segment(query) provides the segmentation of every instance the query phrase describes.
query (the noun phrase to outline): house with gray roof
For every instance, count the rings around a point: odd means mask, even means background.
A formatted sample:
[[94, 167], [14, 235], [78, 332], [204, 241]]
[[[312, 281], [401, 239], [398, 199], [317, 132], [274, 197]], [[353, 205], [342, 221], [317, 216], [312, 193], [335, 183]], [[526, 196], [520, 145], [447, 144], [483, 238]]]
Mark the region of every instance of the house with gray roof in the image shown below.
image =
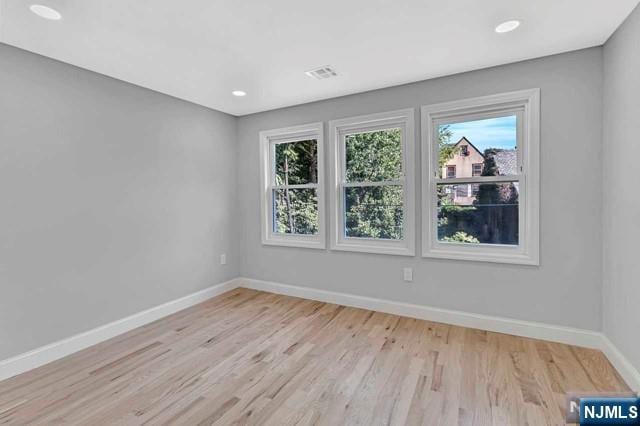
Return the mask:
[[[456, 148], [453, 156], [444, 164], [441, 172], [443, 178], [462, 178], [482, 176], [485, 168], [485, 163], [487, 159], [484, 155], [491, 155], [496, 164], [498, 171], [498, 175], [517, 175], [518, 162], [517, 155], [517, 150], [501, 150], [499, 149], [493, 150], [488, 154], [483, 153], [469, 140], [464, 136], [453, 146]], [[474, 203], [479, 188], [479, 184], [473, 184], [463, 184], [453, 185], [445, 189], [446, 193], [450, 194], [451, 201], [459, 205], [470, 205]], [[517, 191], [517, 184], [514, 189]]]

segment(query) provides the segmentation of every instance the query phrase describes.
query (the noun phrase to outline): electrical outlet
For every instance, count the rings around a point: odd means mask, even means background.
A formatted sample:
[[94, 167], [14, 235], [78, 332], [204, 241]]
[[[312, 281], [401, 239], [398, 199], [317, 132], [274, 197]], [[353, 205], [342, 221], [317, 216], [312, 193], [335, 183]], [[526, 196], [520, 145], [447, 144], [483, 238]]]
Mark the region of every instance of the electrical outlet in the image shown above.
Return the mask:
[[226, 265], [227, 261], [226, 254], [221, 254], [220, 257], [220, 264], [222, 265]]
[[411, 268], [404, 268], [403, 273], [405, 283], [406, 282], [412, 282], [413, 280], [413, 269]]

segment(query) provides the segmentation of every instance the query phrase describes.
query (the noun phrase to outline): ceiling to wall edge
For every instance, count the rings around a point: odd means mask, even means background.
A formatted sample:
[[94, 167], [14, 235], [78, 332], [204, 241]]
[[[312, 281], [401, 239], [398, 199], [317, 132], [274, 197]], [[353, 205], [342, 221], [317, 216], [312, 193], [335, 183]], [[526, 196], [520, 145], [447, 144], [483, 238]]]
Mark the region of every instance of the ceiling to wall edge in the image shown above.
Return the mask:
[[325, 98], [316, 99], [305, 102], [288, 105], [242, 114], [236, 114], [217, 109], [189, 100], [159, 91], [155, 89], [121, 79], [76, 65], [58, 59], [43, 55], [37, 52], [21, 47], [16, 46], [0, 41], [0, 45], [5, 45], [15, 49], [30, 53], [77, 69], [92, 73], [120, 82], [165, 96], [184, 102], [204, 108], [214, 112], [220, 113], [237, 118], [247, 117], [264, 113], [276, 111], [333, 100], [344, 98], [351, 96], [407, 86], [414, 84], [462, 75], [479, 71], [489, 70], [506, 66], [529, 62], [596, 48], [602, 48], [611, 38], [615, 34], [615, 30], [607, 39], [604, 43], [573, 50], [568, 50], [552, 54], [521, 59], [517, 60], [459, 72], [433, 76], [428, 78], [404, 82], [402, 83], [372, 88], [367, 90], [355, 91], [337, 96], [329, 96]]

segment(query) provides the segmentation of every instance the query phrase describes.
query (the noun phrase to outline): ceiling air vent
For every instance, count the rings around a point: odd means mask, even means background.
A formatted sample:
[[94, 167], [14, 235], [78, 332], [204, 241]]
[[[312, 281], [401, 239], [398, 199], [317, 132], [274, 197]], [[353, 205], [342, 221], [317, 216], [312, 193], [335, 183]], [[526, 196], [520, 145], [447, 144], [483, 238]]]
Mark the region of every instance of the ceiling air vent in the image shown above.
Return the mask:
[[318, 68], [307, 71], [304, 73], [308, 76], [320, 80], [329, 78], [337, 76], [337, 73], [329, 66], [324, 66]]

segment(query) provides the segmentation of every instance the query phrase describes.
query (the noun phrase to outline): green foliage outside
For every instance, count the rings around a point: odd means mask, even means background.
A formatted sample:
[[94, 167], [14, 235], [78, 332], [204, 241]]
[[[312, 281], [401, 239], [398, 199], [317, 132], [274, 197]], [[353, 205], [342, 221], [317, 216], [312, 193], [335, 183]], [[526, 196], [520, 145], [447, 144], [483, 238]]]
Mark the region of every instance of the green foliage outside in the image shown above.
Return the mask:
[[[363, 183], [363, 186], [345, 187], [344, 194], [346, 236], [351, 237], [390, 239], [403, 239], [403, 191], [401, 185], [372, 186], [365, 183], [372, 182], [390, 182], [402, 180], [402, 137], [400, 129], [388, 129], [379, 131], [347, 135], [345, 139], [345, 181], [351, 183]], [[317, 195], [314, 189], [283, 188], [274, 190], [274, 231], [279, 233], [308, 234], [317, 233], [318, 224]], [[275, 165], [276, 185], [297, 185], [317, 182], [317, 141], [303, 141], [275, 145]]]
[[[367, 182], [393, 182], [402, 179], [402, 148], [401, 133], [399, 129], [389, 129], [379, 131], [347, 135], [345, 139], [345, 179], [347, 183], [361, 183], [362, 185], [346, 187], [343, 193], [345, 210], [346, 237], [397, 239], [403, 239], [403, 189], [401, 185], [390, 184], [382, 186], [366, 185]], [[441, 241], [465, 243], [518, 244], [518, 191], [514, 183], [488, 183], [476, 185], [475, 199], [471, 205], [455, 205], [452, 196], [456, 189], [456, 185], [439, 185], [437, 194], [439, 207], [438, 214], [438, 237]], [[274, 232], [294, 234], [316, 234], [318, 230], [318, 216], [317, 193], [314, 188], [286, 188], [286, 186], [317, 183], [317, 165], [318, 161], [317, 140], [275, 144], [275, 184], [284, 188], [274, 189]], [[457, 153], [448, 126], [439, 126], [439, 163], [440, 169]], [[494, 158], [497, 150], [489, 149], [484, 152], [485, 160], [482, 176], [494, 176], [499, 174]]]
[[390, 239], [402, 239], [403, 235], [402, 225], [403, 221], [403, 191], [401, 186], [387, 186], [383, 187], [368, 187], [346, 188], [345, 193], [346, 221], [346, 236], [351, 237]]
[[[274, 189], [273, 199], [274, 205], [274, 232], [296, 234], [316, 234], [318, 230], [317, 194], [315, 189], [310, 188], [294, 189]], [[280, 186], [289, 185], [297, 185], [317, 183], [317, 165], [318, 153], [316, 139], [298, 142], [277, 144], [275, 148], [275, 184]]]
[[[345, 188], [344, 194], [345, 200], [345, 210], [346, 236], [350, 237], [392, 239], [403, 239], [403, 187], [398, 185], [392, 186], [366, 186]], [[400, 180], [402, 176], [402, 145], [400, 129], [390, 129], [379, 131], [349, 135], [345, 137], [346, 174], [346, 182], [387, 182]]]
[[479, 240], [475, 237], [468, 234], [462, 231], [457, 231], [452, 235], [443, 237], [442, 240], [448, 242], [474, 243], [479, 243]]
[[452, 132], [449, 125], [442, 125], [438, 127], [439, 155], [439, 167], [441, 172], [445, 164], [454, 156], [457, 151], [454, 143], [451, 143]]
[[400, 180], [402, 173], [401, 132], [399, 128], [372, 132], [354, 134], [345, 136], [346, 170], [346, 182], [375, 182]]

